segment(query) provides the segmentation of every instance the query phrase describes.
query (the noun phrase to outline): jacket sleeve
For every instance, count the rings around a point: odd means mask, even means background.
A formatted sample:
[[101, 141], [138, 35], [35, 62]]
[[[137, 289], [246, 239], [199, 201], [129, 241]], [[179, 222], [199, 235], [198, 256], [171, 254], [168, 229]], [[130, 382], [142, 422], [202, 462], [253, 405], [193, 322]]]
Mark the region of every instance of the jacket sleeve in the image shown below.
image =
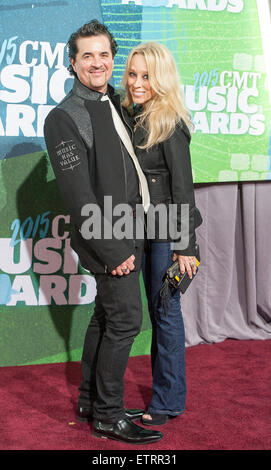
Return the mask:
[[97, 209], [91, 213], [91, 220], [94, 227], [101, 227], [101, 234], [104, 226], [104, 219], [101, 213], [91, 184], [89, 164], [87, 149], [76, 125], [66, 112], [55, 107], [45, 120], [44, 131], [45, 140], [49, 156], [60, 192], [71, 218], [71, 221], [77, 230], [79, 230], [89, 247], [90, 251], [94, 252], [104, 266], [110, 272], [128, 258], [132, 254], [132, 248], [122, 240], [114, 239], [92, 238], [86, 239], [81, 229], [83, 223], [86, 219], [86, 214], [82, 215], [82, 208], [87, 204], [95, 204]]
[[[186, 135], [184, 131], [184, 127], [177, 125], [175, 130], [171, 137], [163, 142], [163, 148], [164, 154], [171, 176], [171, 186], [173, 206], [173, 210], [174, 218], [170, 217], [171, 224], [175, 227], [175, 234], [174, 251], [178, 254], [192, 256], [196, 255], [195, 247], [196, 239], [195, 228], [202, 223], [202, 219], [200, 213], [195, 205], [194, 189], [189, 145], [190, 136]], [[184, 123], [183, 124], [188, 135], [189, 132]], [[178, 232], [181, 236], [177, 237]]]

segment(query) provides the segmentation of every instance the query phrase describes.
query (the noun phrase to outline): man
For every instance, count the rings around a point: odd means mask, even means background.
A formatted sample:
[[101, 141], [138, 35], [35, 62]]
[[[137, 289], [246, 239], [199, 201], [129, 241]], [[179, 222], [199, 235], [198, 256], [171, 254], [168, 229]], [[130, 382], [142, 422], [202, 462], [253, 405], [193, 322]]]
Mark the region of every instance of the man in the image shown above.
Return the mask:
[[90, 237], [84, 223], [93, 205], [100, 210], [92, 213], [91, 221], [94, 228], [102, 221], [102, 227], [110, 227], [117, 219], [116, 215], [111, 221], [106, 209], [105, 196], [112, 198], [112, 207], [125, 203], [130, 205], [133, 210], [140, 201], [138, 173], [134, 162], [118, 134], [115, 114], [117, 109], [117, 120], [123, 119], [119, 98], [108, 83], [112, 74], [117, 44], [107, 28], [94, 19], [71, 35], [68, 43], [71, 73], [75, 76], [73, 89], [56, 108], [51, 111], [45, 121], [44, 134], [49, 155], [61, 193], [69, 211], [73, 225], [72, 246], [79, 256], [82, 266], [94, 274], [97, 287], [94, 312], [86, 333], [82, 359], [82, 378], [77, 413], [78, 419], [86, 421], [93, 417], [93, 432], [95, 436], [112, 438], [131, 443], [151, 443], [163, 438], [159, 431], [146, 430], [132, 422], [144, 413], [140, 410], [124, 410], [123, 405], [124, 375], [133, 341], [140, 330], [142, 318], [142, 308], [140, 296], [139, 274], [143, 249], [143, 240], [121, 239], [112, 231], [111, 236]]

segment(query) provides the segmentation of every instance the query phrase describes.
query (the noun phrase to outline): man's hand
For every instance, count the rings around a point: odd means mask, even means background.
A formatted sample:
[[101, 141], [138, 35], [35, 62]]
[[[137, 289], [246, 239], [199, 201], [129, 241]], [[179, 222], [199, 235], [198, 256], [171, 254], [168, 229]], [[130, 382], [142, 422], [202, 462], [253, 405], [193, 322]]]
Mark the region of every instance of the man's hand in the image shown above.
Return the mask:
[[177, 255], [175, 252], [173, 255], [173, 261], [175, 261], [178, 259], [179, 264], [181, 273], [183, 275], [186, 271], [190, 279], [192, 278], [192, 274], [196, 274], [197, 267], [196, 264], [196, 258], [193, 256], [187, 256]]
[[130, 271], [133, 271], [135, 267], [134, 264], [135, 256], [133, 255], [132, 254], [129, 258], [120, 265], [114, 269], [111, 273], [113, 275], [117, 275], [122, 276], [123, 274], [126, 275], [130, 273]]

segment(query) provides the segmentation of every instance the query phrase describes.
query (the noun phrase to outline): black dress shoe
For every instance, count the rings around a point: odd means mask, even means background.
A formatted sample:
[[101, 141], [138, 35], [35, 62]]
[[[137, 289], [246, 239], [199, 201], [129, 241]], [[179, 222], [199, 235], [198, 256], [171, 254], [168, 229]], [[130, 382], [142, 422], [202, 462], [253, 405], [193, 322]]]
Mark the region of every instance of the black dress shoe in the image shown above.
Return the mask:
[[[82, 422], [87, 422], [91, 420], [92, 420], [93, 411], [92, 408], [87, 408], [82, 406], [78, 406], [77, 411], [77, 419]], [[125, 409], [125, 414], [127, 419], [134, 420], [141, 418], [141, 417], [144, 413], [144, 411], [143, 410], [135, 409]]]
[[87, 422], [91, 420], [92, 418], [93, 411], [92, 409], [81, 406], [78, 405], [77, 412], [76, 410], [77, 420], [83, 422]]
[[113, 424], [108, 424], [94, 419], [93, 430], [93, 436], [101, 438], [107, 438], [116, 440], [132, 444], [142, 444], [153, 443], [162, 439], [163, 435], [160, 431], [156, 431], [148, 430], [137, 425], [128, 419], [122, 419], [117, 422]]

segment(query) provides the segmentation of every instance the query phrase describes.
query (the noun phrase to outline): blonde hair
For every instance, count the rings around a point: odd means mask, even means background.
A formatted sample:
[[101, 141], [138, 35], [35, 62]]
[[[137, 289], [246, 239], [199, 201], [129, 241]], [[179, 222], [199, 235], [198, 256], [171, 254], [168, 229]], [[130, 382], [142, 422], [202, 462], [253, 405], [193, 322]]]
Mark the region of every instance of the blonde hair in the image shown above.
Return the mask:
[[132, 59], [135, 54], [142, 54], [146, 60], [149, 82], [153, 92], [153, 98], [144, 104], [144, 108], [137, 117], [137, 123], [146, 129], [147, 133], [147, 141], [141, 148], [148, 149], [154, 145], [166, 140], [173, 132], [177, 123], [183, 120], [190, 129], [193, 127], [191, 122], [190, 115], [184, 104], [183, 92], [180, 85], [180, 81], [174, 59], [171, 53], [166, 46], [153, 42], [149, 42], [138, 45], [130, 52], [126, 63], [126, 67], [122, 82], [126, 92], [125, 98], [122, 104], [124, 107], [129, 108], [134, 104], [129, 90], [127, 81]]

